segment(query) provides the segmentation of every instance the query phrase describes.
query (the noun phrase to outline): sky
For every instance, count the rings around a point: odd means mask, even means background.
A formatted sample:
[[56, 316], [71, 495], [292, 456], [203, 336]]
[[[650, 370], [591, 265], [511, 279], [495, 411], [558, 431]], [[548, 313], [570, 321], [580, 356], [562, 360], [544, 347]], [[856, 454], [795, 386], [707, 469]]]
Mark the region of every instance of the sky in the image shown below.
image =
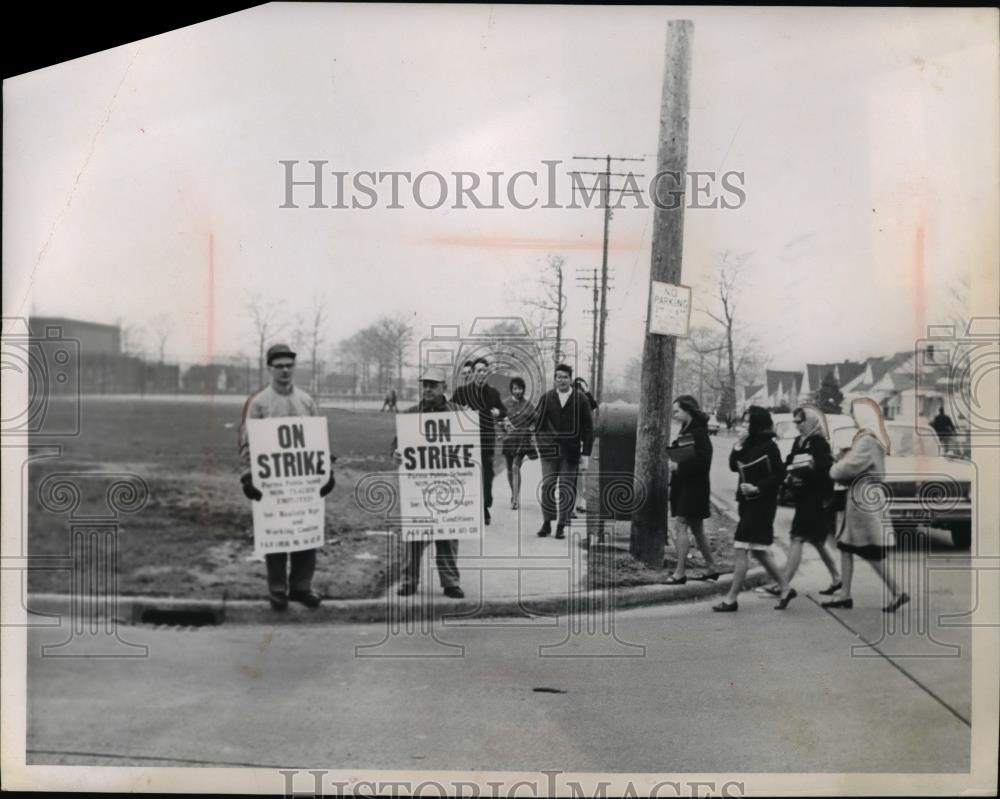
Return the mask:
[[[973, 296], [996, 283], [998, 244], [998, 54], [995, 12], [989, 9], [784, 9], [270, 4], [33, 72], [4, 82], [4, 316], [38, 314], [169, 328], [167, 358], [196, 362], [256, 350], [246, 303], [254, 296], [282, 303], [287, 318], [323, 299], [330, 316], [325, 338], [330, 345], [389, 313], [412, 317], [418, 339], [430, 336], [432, 325], [460, 325], [464, 334], [476, 317], [516, 316], [550, 255], [564, 256], [568, 296], [566, 335], [589, 349], [591, 295], [576, 279], [600, 266], [603, 216], [600, 208], [453, 208], [454, 178], [445, 207], [419, 208], [405, 183], [396, 209], [383, 185], [374, 209], [310, 208], [312, 189], [294, 189], [298, 208], [285, 208], [284, 160], [299, 161], [297, 180], [308, 176], [310, 159], [352, 177], [363, 170], [455, 173], [542, 172], [537, 192], [522, 178], [517, 192], [545, 203], [545, 161], [557, 161], [559, 202], [569, 202], [567, 170], [600, 168], [572, 156], [609, 154], [645, 159], [616, 165], [652, 176], [656, 166], [666, 21], [693, 19], [688, 170], [741, 173], [746, 200], [739, 208], [686, 210], [682, 283], [692, 286], [695, 308], [712, 307], [716, 267], [724, 252], [747, 254], [736, 305], [740, 336], [756, 338], [776, 369], [910, 349], [928, 325], [954, 315], [948, 289], [969, 282]], [[609, 224], [608, 379], [642, 353], [654, 212], [625, 201]], [[436, 198], [435, 182], [428, 179], [423, 197]], [[693, 324], [712, 324], [696, 311]]]

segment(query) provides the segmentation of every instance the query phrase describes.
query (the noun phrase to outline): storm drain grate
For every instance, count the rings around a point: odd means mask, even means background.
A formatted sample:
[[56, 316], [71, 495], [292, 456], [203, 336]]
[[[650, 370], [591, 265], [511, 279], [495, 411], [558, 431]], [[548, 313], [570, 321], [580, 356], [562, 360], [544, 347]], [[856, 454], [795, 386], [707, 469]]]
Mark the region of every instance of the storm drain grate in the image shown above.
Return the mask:
[[548, 687], [533, 687], [533, 692], [545, 693], [562, 694], [568, 693], [565, 690], [556, 688]]
[[148, 609], [141, 611], [140, 622], [144, 624], [189, 627], [215, 626], [221, 623], [215, 611], [207, 609], [203, 610], [191, 609]]

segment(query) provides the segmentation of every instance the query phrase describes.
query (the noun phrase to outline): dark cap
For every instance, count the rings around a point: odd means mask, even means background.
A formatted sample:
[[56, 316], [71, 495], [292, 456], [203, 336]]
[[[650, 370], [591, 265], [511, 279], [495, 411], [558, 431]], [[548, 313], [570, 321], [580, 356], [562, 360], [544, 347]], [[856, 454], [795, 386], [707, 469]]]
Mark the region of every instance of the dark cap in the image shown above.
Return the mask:
[[283, 344], [276, 344], [267, 349], [266, 360], [268, 366], [275, 358], [284, 357], [296, 358], [296, 353], [290, 349], [289, 345]]

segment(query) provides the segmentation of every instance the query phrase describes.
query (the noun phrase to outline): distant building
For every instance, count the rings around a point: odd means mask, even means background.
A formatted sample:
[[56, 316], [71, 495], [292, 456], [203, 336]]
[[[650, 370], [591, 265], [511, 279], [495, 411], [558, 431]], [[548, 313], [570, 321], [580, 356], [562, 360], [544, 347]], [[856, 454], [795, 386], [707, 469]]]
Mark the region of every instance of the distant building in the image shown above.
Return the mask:
[[29, 318], [29, 326], [32, 336], [38, 338], [51, 337], [50, 334], [78, 341], [82, 356], [87, 357], [100, 355], [111, 356], [121, 355], [121, 332], [118, 326], [59, 317], [44, 317], [37, 316]]
[[799, 371], [766, 370], [765, 377], [766, 405], [771, 408], [786, 406], [792, 409], [798, 405], [802, 387], [803, 373]]

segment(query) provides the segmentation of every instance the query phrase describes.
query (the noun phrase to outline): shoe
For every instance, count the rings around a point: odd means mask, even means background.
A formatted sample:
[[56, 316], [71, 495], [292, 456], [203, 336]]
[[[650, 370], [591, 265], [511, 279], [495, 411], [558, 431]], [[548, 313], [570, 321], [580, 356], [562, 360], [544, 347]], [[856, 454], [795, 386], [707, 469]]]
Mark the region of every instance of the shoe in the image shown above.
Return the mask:
[[795, 589], [791, 588], [786, 596], [780, 599], [779, 603], [773, 607], [778, 610], [785, 610], [792, 599], [797, 598], [797, 593]]
[[766, 586], [762, 587], [762, 591], [776, 597], [780, 597], [782, 592], [780, 586], [776, 584]]
[[484, 509], [484, 521], [486, 526], [489, 526], [491, 522], [491, 517], [490, 513], [488, 509]]
[[288, 598], [285, 592], [275, 591], [269, 592], [269, 601], [272, 609], [278, 611], [283, 611], [287, 609], [288, 605]]
[[836, 592], [842, 588], [842, 581], [837, 582], [832, 584], [826, 589], [817, 592], [821, 595], [831, 596], [835, 594]]
[[308, 608], [317, 608], [321, 603], [321, 596], [310, 590], [302, 591], [291, 591], [288, 598], [293, 601], [299, 602]]
[[511, 510], [518, 510], [518, 503], [516, 500], [512, 500], [511, 503]]
[[465, 594], [461, 588], [457, 586], [450, 586], [443, 589], [446, 597], [457, 599], [464, 598]]
[[853, 598], [845, 598], [847, 599], [833, 600], [820, 603], [822, 608], [832, 608], [853, 609]]
[[406, 596], [414, 594], [417, 592], [417, 585], [401, 585], [397, 591], [397, 595], [402, 596]]
[[551, 526], [549, 522], [544, 522], [542, 527], [537, 531], [537, 537], [548, 537], [551, 533]]
[[738, 611], [738, 602], [728, 603], [724, 601], [712, 607], [712, 610], [716, 612], [734, 612]]
[[910, 601], [910, 597], [906, 593], [902, 593], [891, 603], [882, 609], [884, 613], [891, 613], [896, 611], [903, 605]]
[[698, 576], [693, 577], [692, 579], [702, 581], [716, 581], [720, 578], [720, 573], [712, 571], [704, 573]]
[[687, 580], [687, 576], [682, 576], [678, 577], [673, 574], [664, 580], [664, 584], [671, 585], [684, 585]]
[[556, 530], [555, 537], [557, 539], [565, 539], [565, 525], [558, 525]]

